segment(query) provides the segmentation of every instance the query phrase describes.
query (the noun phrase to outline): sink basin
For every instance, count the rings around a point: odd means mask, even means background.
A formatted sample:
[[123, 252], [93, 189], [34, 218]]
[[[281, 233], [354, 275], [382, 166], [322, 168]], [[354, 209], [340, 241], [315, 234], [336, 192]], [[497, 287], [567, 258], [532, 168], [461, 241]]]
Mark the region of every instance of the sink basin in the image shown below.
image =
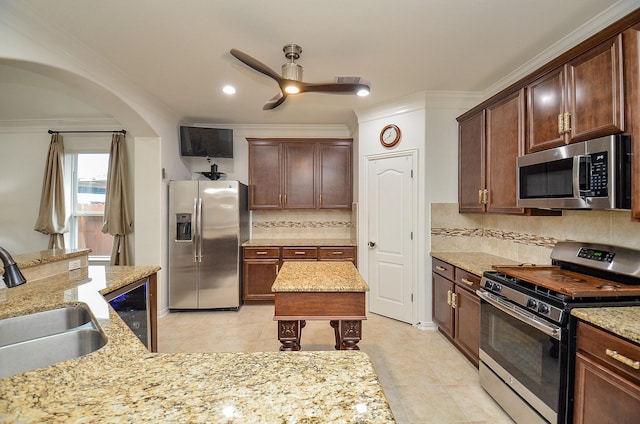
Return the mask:
[[67, 360], [79, 357], [98, 350], [106, 344], [106, 339], [100, 331], [94, 328], [79, 328], [56, 334], [20, 342], [0, 347], [0, 379]]
[[38, 368], [48, 366], [63, 361], [79, 357], [98, 350], [106, 344], [107, 340], [94, 322], [88, 310], [81, 306], [71, 306], [62, 308], [39, 312], [0, 320], [0, 379]]
[[0, 320], [0, 346], [4, 346], [49, 335], [60, 333], [83, 325], [91, 322], [91, 316], [86, 308], [79, 306], [71, 306], [62, 308], [39, 312]]

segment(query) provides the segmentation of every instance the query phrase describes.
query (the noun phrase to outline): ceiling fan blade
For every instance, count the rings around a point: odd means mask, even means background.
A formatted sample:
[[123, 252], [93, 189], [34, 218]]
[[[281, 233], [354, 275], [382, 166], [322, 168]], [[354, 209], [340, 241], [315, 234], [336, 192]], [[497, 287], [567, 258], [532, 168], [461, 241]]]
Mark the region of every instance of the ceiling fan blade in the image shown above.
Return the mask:
[[280, 93], [272, 98], [263, 106], [263, 110], [270, 110], [275, 108], [284, 102], [288, 94], [281, 92]]
[[279, 74], [269, 67], [256, 59], [245, 53], [239, 50], [235, 49], [231, 49], [230, 52], [233, 56], [251, 68], [268, 76], [279, 82], [283, 79]]
[[369, 91], [369, 86], [365, 84], [359, 83], [322, 83], [318, 84], [310, 83], [300, 83], [301, 92], [319, 92], [331, 94], [356, 94], [361, 90], [365, 90]]

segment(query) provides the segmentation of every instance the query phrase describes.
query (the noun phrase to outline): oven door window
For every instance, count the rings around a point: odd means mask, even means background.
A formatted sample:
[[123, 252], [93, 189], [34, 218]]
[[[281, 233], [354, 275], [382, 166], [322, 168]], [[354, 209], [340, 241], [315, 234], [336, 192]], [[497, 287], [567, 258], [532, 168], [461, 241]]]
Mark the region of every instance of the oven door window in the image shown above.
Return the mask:
[[485, 302], [481, 302], [481, 349], [554, 411], [558, 413], [558, 407], [561, 373], [561, 351], [565, 349], [559, 341], [528, 325]]

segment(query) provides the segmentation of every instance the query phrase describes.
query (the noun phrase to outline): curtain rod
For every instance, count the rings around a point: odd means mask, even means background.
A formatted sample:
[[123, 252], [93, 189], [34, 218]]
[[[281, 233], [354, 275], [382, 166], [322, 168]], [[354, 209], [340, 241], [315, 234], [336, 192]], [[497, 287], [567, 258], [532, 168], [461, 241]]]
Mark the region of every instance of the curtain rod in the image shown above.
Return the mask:
[[127, 130], [123, 129], [122, 130], [104, 131], [60, 131], [48, 130], [49, 135], [50, 134], [71, 133], [121, 133], [126, 136], [126, 131]]

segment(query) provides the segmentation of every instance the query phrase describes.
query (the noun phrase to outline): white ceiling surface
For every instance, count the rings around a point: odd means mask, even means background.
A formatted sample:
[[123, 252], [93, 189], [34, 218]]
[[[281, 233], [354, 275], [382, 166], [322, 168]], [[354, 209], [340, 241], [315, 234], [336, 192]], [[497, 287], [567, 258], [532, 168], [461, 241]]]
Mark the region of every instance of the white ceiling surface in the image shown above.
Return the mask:
[[[132, 82], [150, 93], [189, 123], [234, 124], [344, 124], [353, 119], [353, 111], [383, 104], [425, 90], [467, 92], [483, 92], [539, 54], [614, 4], [614, 0], [310, 0], [218, 0], [20, 0], [21, 7], [31, 8], [46, 23], [75, 38], [124, 72]], [[16, 100], [0, 102], [0, 120], [100, 118], [104, 113], [93, 106], [91, 100], [50, 78], [6, 64], [0, 66], [0, 98]], [[308, 93], [289, 97], [282, 106], [270, 111], [262, 111], [263, 104], [278, 92], [277, 84], [269, 78], [248, 68], [229, 54], [231, 48], [242, 50], [279, 72], [285, 58], [281, 48], [288, 43], [297, 43], [304, 49], [298, 63], [304, 66], [304, 82], [333, 82], [336, 75], [359, 76], [372, 87], [370, 97]], [[237, 94], [231, 98], [220, 91], [224, 84], [236, 85]]]

